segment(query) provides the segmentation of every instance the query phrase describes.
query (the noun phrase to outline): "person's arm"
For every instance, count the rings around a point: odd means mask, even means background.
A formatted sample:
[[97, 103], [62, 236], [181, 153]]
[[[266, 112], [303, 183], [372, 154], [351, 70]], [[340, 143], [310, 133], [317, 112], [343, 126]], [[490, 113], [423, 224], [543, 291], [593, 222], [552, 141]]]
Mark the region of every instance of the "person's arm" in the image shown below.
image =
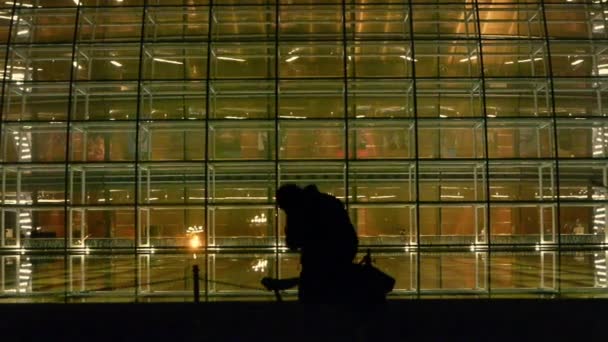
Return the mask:
[[280, 279], [272, 278], [268, 277], [264, 277], [261, 281], [262, 285], [268, 290], [271, 291], [284, 290], [295, 287], [299, 284], [299, 277]]

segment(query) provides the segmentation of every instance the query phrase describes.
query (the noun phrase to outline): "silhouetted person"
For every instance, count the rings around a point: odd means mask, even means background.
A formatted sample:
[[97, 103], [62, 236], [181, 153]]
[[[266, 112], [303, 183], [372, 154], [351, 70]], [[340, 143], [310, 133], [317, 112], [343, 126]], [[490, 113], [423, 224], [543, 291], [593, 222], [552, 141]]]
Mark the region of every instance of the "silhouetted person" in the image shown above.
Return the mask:
[[286, 214], [285, 234], [287, 247], [292, 250], [299, 250], [301, 267], [300, 277], [281, 280], [266, 278], [261, 281], [269, 289], [283, 289], [299, 285], [298, 297], [301, 303], [333, 304], [346, 303], [350, 301], [348, 288], [352, 271], [353, 260], [357, 252], [358, 242], [356, 233], [342, 202], [332, 195], [319, 192], [315, 185], [310, 185], [303, 188], [293, 184], [286, 184], [279, 188], [276, 195], [278, 205]]

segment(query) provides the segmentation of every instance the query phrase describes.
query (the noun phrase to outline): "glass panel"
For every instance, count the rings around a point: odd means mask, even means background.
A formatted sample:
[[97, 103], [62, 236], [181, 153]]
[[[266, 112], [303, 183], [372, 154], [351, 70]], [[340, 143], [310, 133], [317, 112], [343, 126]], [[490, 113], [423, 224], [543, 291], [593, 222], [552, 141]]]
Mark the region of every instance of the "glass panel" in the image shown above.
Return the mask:
[[119, 8], [86, 8], [82, 9], [79, 18], [79, 27], [78, 38], [80, 42], [139, 41], [141, 36], [142, 16], [142, 8], [135, 7]]
[[135, 173], [133, 165], [120, 164], [120, 165], [103, 164], [101, 165], [71, 165], [69, 170], [70, 204], [75, 205], [90, 205], [94, 206], [115, 205], [133, 205], [135, 202]]
[[[480, 232], [484, 221], [484, 206], [466, 205], [462, 205], [440, 206], [428, 205], [420, 206], [420, 243], [429, 245], [458, 244], [464, 244], [468, 245], [475, 242], [475, 232], [476, 226]], [[482, 208], [481, 212], [478, 208]]]
[[602, 76], [608, 75], [608, 44], [605, 42], [598, 42], [592, 41], [586, 42], [551, 42], [551, 59], [554, 77], [579, 77]]
[[419, 148], [418, 153], [420, 158], [483, 158], [484, 154], [483, 129], [483, 122], [476, 120], [463, 120], [425, 119], [418, 121], [418, 144]]
[[500, 79], [490, 79], [485, 81], [486, 109], [487, 117], [536, 117], [541, 116], [546, 117], [552, 115], [550, 86], [547, 81], [543, 80]]
[[274, 82], [262, 81], [252, 83], [234, 82], [227, 81], [225, 82], [218, 81], [212, 83], [210, 91], [211, 95], [210, 103], [211, 117], [215, 119], [265, 119], [274, 118], [276, 110], [275, 107], [275, 86]]
[[248, 7], [244, 6], [236, 7], [222, 7], [215, 7], [213, 13], [212, 38], [217, 41], [232, 40], [246, 41], [247, 40], [269, 40], [274, 39], [275, 33], [275, 8], [268, 6]]
[[[538, 77], [545, 76], [547, 72], [547, 54], [542, 43], [538, 41], [527, 41], [522, 40], [518, 41], [501, 42], [487, 41], [483, 41], [484, 72], [486, 77]], [[554, 57], [554, 51], [552, 47], [551, 53]], [[555, 69], [555, 62], [553, 66]]]
[[491, 243], [498, 244], [538, 244], [542, 241], [541, 234], [548, 235], [555, 231], [556, 219], [554, 215], [556, 207], [552, 204], [542, 205], [507, 204], [503, 205], [499, 204], [493, 204], [490, 209], [491, 239]]
[[[371, 5], [365, 4], [348, 6], [346, 10], [346, 27], [348, 39], [355, 39], [359, 40], [372, 39], [409, 39], [410, 24], [408, 21], [408, 8], [401, 4], [387, 5], [389, 4], [375, 4]], [[392, 1], [381, 1], [387, 3]]]
[[411, 202], [415, 201], [416, 197], [416, 175], [414, 163], [400, 162], [351, 162], [349, 167], [350, 203], [378, 203]]
[[13, 18], [12, 37], [12, 43], [71, 43], [74, 38], [76, 11], [73, 9], [68, 10], [60, 9], [47, 9], [43, 8], [31, 9], [22, 8], [17, 10]]
[[545, 12], [549, 37], [554, 38], [577, 38], [581, 39], [588, 38], [607, 38], [607, 32], [605, 27], [606, 21], [606, 15], [602, 9], [597, 7], [580, 4], [569, 4], [565, 5], [561, 4], [550, 4], [546, 6]]
[[66, 81], [70, 79], [70, 74], [72, 59], [72, 50], [71, 46], [66, 46], [59, 45], [47, 47], [27, 46], [14, 46], [9, 54], [8, 63], [6, 70], [7, 78], [13, 81]]
[[560, 158], [605, 158], [608, 153], [608, 131], [607, 122], [603, 121], [594, 121], [583, 119], [559, 119], [557, 124], [558, 154]]
[[273, 203], [275, 194], [275, 165], [268, 163], [252, 163], [250, 162], [246, 164], [226, 163], [209, 166], [210, 188], [209, 198], [212, 203]]
[[485, 168], [483, 163], [433, 162], [425, 161], [419, 163], [419, 181], [420, 201], [460, 202], [469, 201], [485, 201]]
[[281, 6], [281, 11], [279, 20], [280, 24], [279, 32], [281, 39], [292, 39], [305, 40], [320, 39], [333, 40], [342, 39], [342, 8], [338, 6], [332, 6], [326, 5], [324, 6]]
[[[608, 84], [605, 79], [553, 79], [555, 98], [555, 111], [557, 116], [572, 116], [576, 117], [587, 116], [608, 116]], [[608, 75], [608, 63], [606, 71]]]
[[553, 127], [550, 120], [508, 120], [492, 119], [487, 122], [488, 138], [488, 148], [489, 158], [550, 158], [554, 156], [553, 143]]
[[240, 43], [236, 44], [220, 44], [218, 43], [213, 45], [211, 53], [211, 77], [220, 79], [249, 78], [270, 78], [274, 77], [275, 50], [274, 45], [265, 43], [253, 44]]
[[421, 253], [420, 258], [420, 281], [421, 291], [432, 293], [441, 293], [457, 291], [478, 291], [485, 289], [486, 269], [487, 259], [482, 257], [477, 253], [473, 253], [453, 255], [446, 255], [426, 253]]
[[133, 120], [136, 118], [137, 104], [137, 97], [138, 87], [136, 83], [131, 82], [127, 83], [109, 82], [99, 83], [79, 82], [73, 84], [72, 92], [72, 120]]
[[284, 120], [280, 124], [279, 158], [284, 159], [343, 159], [345, 152], [344, 129], [343, 122], [337, 121], [326, 121], [320, 122], [305, 120], [307, 121]]
[[145, 119], [162, 120], [187, 119], [191, 120], [204, 119], [206, 114], [205, 82], [195, 82], [165, 81], [163, 82], [146, 82], [142, 83], [141, 90], [140, 118]]
[[606, 221], [606, 210], [608, 206], [605, 204], [597, 204], [573, 203], [565, 204], [562, 202], [560, 209], [560, 231], [562, 244], [596, 244], [605, 243], [606, 239], [607, 226]]
[[559, 182], [560, 198], [569, 201], [603, 201], [608, 200], [608, 193], [605, 191], [608, 184], [608, 165], [603, 162], [561, 161], [559, 168], [560, 177]]
[[550, 291], [556, 289], [557, 273], [557, 261], [556, 252], [544, 252], [533, 254], [514, 254], [506, 252], [498, 252], [492, 254], [490, 261], [490, 287], [498, 291], [507, 291], [518, 293], [525, 289], [533, 289], [539, 291], [545, 289]]
[[118, 45], [114, 46], [78, 46], [75, 59], [73, 63], [75, 70], [75, 78], [79, 80], [130, 80], [137, 79], [139, 72], [140, 46], [136, 45]]
[[66, 125], [62, 123], [38, 123], [12, 124], [4, 123], [2, 126], [2, 160], [5, 162], [20, 162], [24, 163], [39, 162], [61, 162], [66, 160]]
[[51, 206], [49, 205], [62, 206], [65, 202], [65, 167], [62, 165], [30, 165], [26, 166], [6, 166], [2, 168], [2, 204], [7, 205], [15, 205], [24, 204], [32, 206]]
[[440, 41], [432, 42], [420, 40], [415, 42], [415, 58], [414, 62], [417, 77], [478, 77], [480, 73], [478, 59], [477, 44], [460, 41]]
[[522, 2], [530, 2], [530, 4], [520, 4], [514, 3], [519, 1], [508, 1], [513, 4], [486, 4], [480, 3], [478, 6], [479, 10], [480, 24], [482, 38], [540, 38], [544, 37], [544, 26], [542, 12], [542, 7], [537, 5], [535, 1], [520, 1]]
[[480, 82], [464, 80], [458, 81], [446, 81], [416, 80], [417, 94], [417, 113], [418, 117], [433, 117], [437, 118], [460, 117], [478, 117], [482, 116], [482, 99]]
[[475, 9], [472, 5], [444, 5], [438, 6], [430, 3], [428, 6], [420, 5], [416, 5], [412, 7], [414, 36], [416, 38], [475, 38], [477, 33]]
[[124, 123], [115, 122], [117, 123], [84, 123], [72, 124], [70, 131], [70, 153], [72, 161], [86, 161], [91, 162], [114, 161], [131, 161], [135, 159], [136, 129], [135, 123], [128, 122]]
[[134, 223], [135, 213], [132, 208], [102, 208], [74, 209], [70, 209], [70, 214], [71, 247], [88, 247], [99, 248], [132, 247], [134, 243], [135, 235]]
[[144, 122], [139, 124], [139, 160], [150, 161], [189, 160], [204, 160], [206, 155], [205, 144], [205, 124], [200, 122], [173, 122], [169, 123], [159, 122]]
[[224, 122], [217, 121], [209, 123], [209, 159], [216, 160], [271, 160], [275, 158], [275, 143], [274, 122], [256, 121], [251, 121], [229, 120]]
[[555, 165], [551, 162], [534, 162], [530, 161], [512, 162], [503, 161], [505, 162], [492, 161], [490, 164], [489, 174], [490, 178], [489, 183], [490, 195], [491, 201], [550, 201], [554, 199], [555, 193]]
[[58, 82], [50, 84], [46, 83], [28, 83], [26, 87], [20, 82], [5, 83], [3, 119], [9, 121], [48, 121], [63, 120], [67, 119], [67, 115], [69, 99], [69, 84]]
[[281, 78], [290, 78], [320, 77], [327, 78], [344, 76], [344, 65], [343, 48], [340, 44], [324, 42], [325, 43], [303, 43], [297, 44], [293, 43], [287, 44], [282, 44], [279, 48], [279, 74]]
[[606, 273], [606, 252], [602, 251], [595, 253], [588, 253], [577, 251], [565, 251], [560, 254], [560, 263], [559, 267], [563, 270], [560, 274], [560, 288], [562, 292], [567, 291], [573, 291], [605, 288], [607, 284]]
[[343, 82], [299, 81], [282, 81], [279, 85], [279, 118], [286, 119], [328, 118], [339, 119], [344, 117], [344, 86]]
[[351, 207], [350, 214], [351, 220], [357, 230], [360, 245], [401, 245], [408, 244], [411, 232], [415, 231], [415, 211], [413, 207], [403, 206], [395, 206], [371, 207], [362, 205], [355, 208]]
[[[348, 114], [349, 118], [389, 118], [412, 117], [414, 112], [413, 101], [413, 89], [411, 81], [404, 81], [396, 82], [389, 80], [380, 80], [374, 81], [360, 80], [348, 81]], [[420, 103], [417, 108], [420, 110]], [[420, 97], [420, 91], [417, 96]]]
[[415, 158], [415, 139], [414, 124], [411, 120], [395, 121], [390, 121], [384, 120], [376, 122], [371, 121], [357, 122], [349, 127], [350, 132], [349, 141], [349, 158], [353, 159], [382, 159]]
[[[185, 208], [144, 208], [139, 215], [146, 216], [142, 223], [143, 228], [149, 230], [150, 242], [151, 246], [158, 247], [190, 247], [197, 248], [201, 246], [205, 246], [204, 223], [205, 216], [203, 208]], [[196, 234], [197, 238], [195, 241], [191, 232], [195, 230], [202, 232]]]
[[210, 246], [267, 246], [274, 245], [275, 239], [275, 228], [274, 219], [275, 211], [273, 207], [250, 207], [214, 208], [210, 208], [211, 221], [210, 230]]
[[245, 295], [254, 296], [258, 299], [262, 296], [269, 296], [270, 294], [260, 286], [260, 280], [265, 276], [275, 276], [276, 272], [275, 266], [277, 263], [276, 258], [271, 254], [254, 253], [249, 255], [229, 254], [216, 254], [212, 256], [211, 261], [214, 268], [208, 281], [209, 292], [211, 296], [232, 295]]
[[199, 163], [180, 163], [147, 164], [139, 166], [139, 182], [138, 187], [140, 203], [153, 204], [201, 204], [205, 202], [205, 174], [203, 166]]
[[[145, 41], [183, 41], [206, 40], [208, 37], [208, 29], [209, 25], [208, 20], [209, 15], [207, 7], [153, 7], [149, 5], [146, 10], [145, 29]], [[182, 1], [172, 0], [176, 4], [181, 4]], [[168, 5], [167, 1], [163, 1], [161, 5]], [[192, 0], [187, 3], [192, 5]]]
[[142, 79], [204, 79], [206, 76], [207, 60], [207, 53], [206, 48], [190, 45], [181, 44], [163, 45], [156, 44], [152, 45], [150, 44], [145, 46], [143, 53], [144, 55], [144, 67]]
[[381, 43], [363, 42], [356, 42], [348, 46], [348, 75], [352, 77], [372, 77], [376, 78], [389, 77], [411, 77], [412, 61], [410, 44], [400, 44], [385, 42]]

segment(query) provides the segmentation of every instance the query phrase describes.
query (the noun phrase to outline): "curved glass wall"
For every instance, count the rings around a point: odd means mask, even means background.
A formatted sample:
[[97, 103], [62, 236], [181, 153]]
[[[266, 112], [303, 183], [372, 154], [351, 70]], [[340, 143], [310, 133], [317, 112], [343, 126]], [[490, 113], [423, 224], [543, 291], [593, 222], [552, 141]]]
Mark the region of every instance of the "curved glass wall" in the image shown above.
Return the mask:
[[24, 0], [0, 3], [0, 69], [2, 73], [0, 141], [1, 198], [0, 249], [49, 249], [199, 247], [281, 247], [283, 218], [274, 204], [274, 190], [283, 183], [313, 184], [345, 201], [363, 245], [378, 247], [456, 245], [465, 246], [606, 244], [608, 125], [608, 11], [602, 1], [382, 0], [353, 1], [255, 0]]

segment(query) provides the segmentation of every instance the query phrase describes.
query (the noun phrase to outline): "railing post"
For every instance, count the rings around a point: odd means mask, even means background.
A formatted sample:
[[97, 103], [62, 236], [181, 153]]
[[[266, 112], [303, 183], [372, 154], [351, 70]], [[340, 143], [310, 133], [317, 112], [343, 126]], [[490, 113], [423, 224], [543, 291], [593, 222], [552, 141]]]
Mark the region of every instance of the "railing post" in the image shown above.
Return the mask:
[[199, 279], [199, 266], [197, 265], [193, 265], [192, 269], [193, 275], [193, 282], [194, 286], [193, 287], [194, 296], [194, 300], [195, 304], [200, 302]]

